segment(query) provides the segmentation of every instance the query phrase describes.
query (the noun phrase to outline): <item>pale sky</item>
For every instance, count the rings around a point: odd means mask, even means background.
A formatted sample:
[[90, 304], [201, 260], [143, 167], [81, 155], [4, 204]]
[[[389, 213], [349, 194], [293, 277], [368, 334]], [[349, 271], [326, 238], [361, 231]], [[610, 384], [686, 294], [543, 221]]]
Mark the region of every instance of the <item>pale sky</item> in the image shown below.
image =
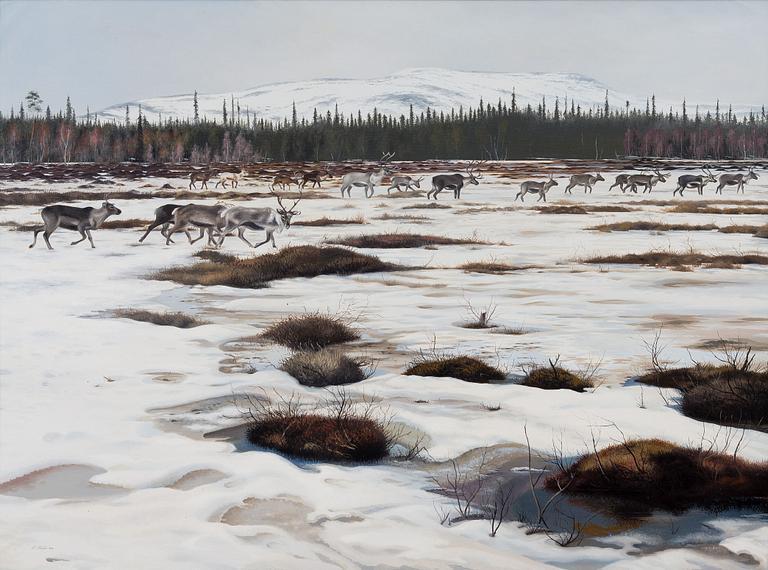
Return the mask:
[[69, 94], [78, 113], [140, 98], [193, 92], [232, 92], [271, 82], [328, 77], [364, 78], [381, 76], [411, 67], [441, 67], [470, 71], [545, 72], [567, 71], [588, 75], [618, 90], [644, 97], [654, 91], [659, 97], [707, 103], [718, 97], [726, 103], [768, 104], [768, 1], [699, 2], [441, 2], [278, 2], [134, 1], [0, 0], [0, 109], [5, 112], [19, 103], [27, 91], [35, 88], [54, 111], [62, 107]]

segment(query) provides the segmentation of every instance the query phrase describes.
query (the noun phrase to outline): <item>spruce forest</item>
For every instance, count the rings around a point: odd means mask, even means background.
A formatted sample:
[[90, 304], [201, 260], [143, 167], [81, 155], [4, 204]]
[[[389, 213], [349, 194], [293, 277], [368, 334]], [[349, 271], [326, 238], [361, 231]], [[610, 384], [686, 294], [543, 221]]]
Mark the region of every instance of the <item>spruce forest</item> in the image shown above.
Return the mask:
[[222, 114], [217, 121], [199, 117], [195, 104], [190, 119], [149, 122], [138, 109], [127, 108], [123, 123], [102, 122], [97, 115], [77, 116], [68, 97], [64, 111], [54, 113], [33, 90], [18, 108], [0, 116], [0, 162], [187, 162], [191, 163], [273, 161], [332, 161], [378, 158], [383, 152], [395, 150], [399, 160], [460, 159], [482, 159], [499, 160], [550, 157], [579, 159], [635, 156], [697, 159], [762, 158], [768, 156], [768, 122], [765, 111], [739, 117], [717, 105], [715, 113], [700, 114], [697, 107], [691, 114], [684, 101], [680, 111], [656, 109], [655, 96], [648, 99], [645, 109], [611, 106], [607, 98], [603, 107], [585, 110], [571, 102], [556, 100], [553, 105], [544, 99], [536, 106], [519, 107], [514, 99], [490, 104], [481, 100], [476, 107], [445, 112], [432, 110], [395, 117], [383, 115], [374, 110], [370, 113], [315, 112], [311, 119], [293, 116], [278, 124], [241, 112], [239, 103], [223, 101]]

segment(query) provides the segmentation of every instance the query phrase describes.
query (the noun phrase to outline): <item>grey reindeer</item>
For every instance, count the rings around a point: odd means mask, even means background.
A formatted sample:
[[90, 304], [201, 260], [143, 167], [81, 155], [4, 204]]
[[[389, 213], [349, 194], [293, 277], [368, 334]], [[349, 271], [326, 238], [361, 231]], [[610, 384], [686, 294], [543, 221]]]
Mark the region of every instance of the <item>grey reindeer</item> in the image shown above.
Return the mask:
[[[177, 232], [182, 231], [186, 233], [190, 244], [193, 244], [201, 239], [206, 231], [208, 234], [208, 245], [216, 245], [212, 235], [217, 232], [219, 227], [219, 218], [228, 207], [223, 204], [217, 204], [212, 206], [191, 204], [177, 208], [173, 213], [174, 225], [165, 232], [166, 240], [166, 245], [172, 244], [172, 235]], [[189, 226], [200, 228], [202, 230], [198, 238], [192, 239], [188, 231]]]
[[614, 182], [608, 189], [610, 192], [613, 188], [618, 186], [621, 190], [623, 194], [628, 186], [628, 182], [629, 174], [621, 174], [616, 177]]
[[713, 174], [707, 169], [702, 168], [704, 175], [683, 175], [678, 178], [677, 186], [673, 192], [673, 196], [679, 192], [681, 197], [683, 196], [683, 191], [688, 188], [693, 188], [697, 189], [699, 195], [703, 195], [703, 187], [710, 182], [714, 183], [716, 180]]
[[341, 193], [343, 199], [346, 191], [347, 197], [351, 197], [351, 191], [352, 187], [361, 187], [365, 188], [365, 197], [370, 199], [373, 195], [375, 186], [381, 183], [386, 176], [393, 172], [387, 165], [395, 155], [395, 151], [390, 153], [384, 153], [379, 161], [379, 171], [355, 172], [346, 173], [342, 178]]
[[46, 244], [49, 250], [53, 250], [49, 238], [58, 227], [69, 230], [78, 231], [82, 238], [70, 243], [74, 246], [88, 238], [92, 248], [95, 248], [90, 230], [98, 229], [109, 216], [122, 214], [121, 210], [106, 199], [100, 208], [86, 207], [75, 207], [64, 205], [53, 205], [44, 207], [41, 212], [43, 225], [35, 227], [33, 241], [29, 248], [33, 248], [36, 244], [38, 234], [42, 232]]
[[427, 194], [427, 199], [433, 196], [436, 201], [439, 193], [446, 189], [453, 190], [455, 200], [461, 198], [461, 191], [466, 184], [479, 185], [479, 180], [483, 177], [480, 175], [479, 166], [483, 163], [479, 161], [472, 161], [465, 169], [465, 174], [447, 174], [437, 175], [432, 178], [432, 187]]
[[410, 176], [406, 175], [402, 175], [398, 176], [393, 176], [390, 185], [387, 189], [388, 196], [393, 188], [399, 191], [404, 191], [399, 187], [404, 186], [406, 190], [413, 190], [413, 185], [420, 190], [420, 183], [424, 177], [422, 176], [416, 179]]
[[721, 174], [719, 177], [719, 182], [715, 192], [722, 195], [722, 191], [725, 186], [731, 186], [736, 185], [737, 187], [736, 191], [737, 195], [740, 189], [743, 194], [744, 192], [744, 186], [751, 180], [758, 180], [758, 176], [754, 172], [753, 168], [750, 168], [747, 174]]
[[599, 172], [595, 175], [589, 174], [576, 174], [571, 176], [568, 186], [565, 188], [564, 193], [571, 193], [571, 189], [577, 186], [583, 186], [586, 194], [588, 189], [590, 194], [592, 191], [592, 186], [598, 181], [603, 181], [605, 180]]
[[528, 181], [524, 181], [521, 185], [521, 189], [516, 196], [514, 202], [519, 198], [524, 202], [524, 196], [529, 193], [538, 194], [540, 198], [536, 201], [540, 201], [543, 199], [546, 203], [546, 193], [554, 186], [559, 185], [550, 173], [548, 180], [546, 182]]
[[[163, 236], [167, 238], [167, 231], [174, 221], [174, 214], [177, 209], [184, 206], [175, 204], [166, 204], [157, 208], [154, 213], [156, 218], [147, 228], [142, 236], [138, 241], [142, 243], [155, 228], [162, 226], [160, 232]], [[202, 238], [206, 229], [200, 226], [200, 234], [198, 240]], [[188, 228], [183, 230], [190, 241], [192, 241]], [[171, 238], [171, 244], [175, 242]]]
[[666, 178], [670, 174], [663, 174], [658, 169], [654, 169], [653, 175], [644, 174], [630, 175], [627, 180], [629, 190], [637, 194], [637, 186], [643, 186], [643, 193], [647, 192], [650, 193], [658, 182], [666, 182]]
[[[219, 223], [220, 237], [217, 246], [222, 245], [226, 237], [236, 230], [238, 237], [250, 247], [257, 248], [271, 241], [274, 249], [276, 246], [274, 238], [274, 232], [280, 233], [284, 230], [289, 228], [293, 217], [302, 214], [294, 209], [301, 200], [301, 195], [288, 209], [284, 205], [280, 197], [273, 192], [278, 202], [278, 208], [251, 208], [238, 206], [229, 209], [221, 215]], [[264, 230], [266, 234], [264, 241], [254, 245], [244, 237], [245, 228], [255, 230]]]

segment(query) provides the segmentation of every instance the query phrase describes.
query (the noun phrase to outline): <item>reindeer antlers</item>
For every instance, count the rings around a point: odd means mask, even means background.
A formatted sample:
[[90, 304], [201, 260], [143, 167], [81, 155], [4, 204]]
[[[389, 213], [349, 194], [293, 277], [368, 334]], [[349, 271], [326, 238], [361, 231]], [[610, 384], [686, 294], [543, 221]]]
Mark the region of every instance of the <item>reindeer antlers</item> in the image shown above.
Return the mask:
[[278, 202], [279, 206], [283, 212], [291, 213], [295, 213], [294, 209], [303, 198], [302, 191], [303, 190], [299, 189], [299, 198], [296, 200], [294, 202], [290, 208], [286, 208], [283, 203], [281, 198], [273, 189], [269, 192], [275, 196]]
[[390, 162], [393, 157], [395, 156], [395, 152], [384, 152], [386, 153], [382, 153], [382, 158], [378, 161], [381, 163], [386, 163]]

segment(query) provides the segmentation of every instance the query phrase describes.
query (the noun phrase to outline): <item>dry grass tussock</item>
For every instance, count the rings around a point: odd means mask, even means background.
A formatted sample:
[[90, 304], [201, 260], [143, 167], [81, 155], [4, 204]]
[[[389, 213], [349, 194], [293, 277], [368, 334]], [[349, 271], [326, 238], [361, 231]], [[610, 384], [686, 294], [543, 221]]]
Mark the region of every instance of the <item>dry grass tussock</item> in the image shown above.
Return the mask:
[[389, 220], [404, 221], [416, 223], [422, 223], [431, 222], [431, 218], [424, 216], [420, 215], [400, 214], [386, 213], [379, 216], [374, 217], [373, 219], [378, 220]]
[[123, 308], [114, 310], [111, 315], [117, 318], [124, 318], [142, 322], [146, 322], [162, 326], [171, 326], [186, 329], [208, 324], [208, 322], [187, 314], [179, 312], [157, 312], [145, 310]]
[[716, 230], [722, 233], [732, 233], [755, 234], [761, 229], [761, 226], [749, 225], [738, 225], [718, 226], [714, 224], [672, 224], [659, 222], [645, 221], [628, 221], [597, 225], [587, 229], [605, 232], [632, 231], [711, 231]]
[[359, 339], [359, 334], [351, 325], [354, 321], [353, 316], [346, 314], [336, 315], [314, 312], [305, 314], [289, 316], [269, 326], [261, 336], [272, 341], [295, 350], [318, 350], [331, 345], [353, 341]]
[[245, 258], [241, 258], [216, 251], [203, 251], [195, 255], [205, 260], [189, 266], [173, 267], [159, 271], [151, 277], [155, 279], [175, 281], [186, 285], [224, 285], [243, 288], [262, 288], [267, 286], [270, 281], [281, 279], [303, 277], [307, 278], [322, 275], [346, 275], [397, 270], [405, 267], [381, 261], [378, 257], [362, 254], [345, 248], [304, 245], [284, 248], [274, 253]]
[[451, 209], [452, 206], [445, 204], [434, 202], [427, 203], [420, 203], [403, 206], [402, 209]]
[[503, 274], [514, 271], [520, 271], [534, 268], [534, 266], [514, 265], [505, 262], [492, 259], [487, 261], [469, 262], [465, 263], [457, 267], [457, 268], [469, 273]]
[[663, 348], [660, 343], [660, 330], [652, 342], [645, 342], [651, 357], [651, 367], [648, 372], [637, 378], [637, 382], [662, 388], [676, 388], [681, 392], [680, 404], [683, 414], [696, 419], [725, 425], [764, 430], [768, 429], [768, 366], [755, 364], [755, 356], [750, 347], [738, 342], [721, 340], [718, 349], [712, 352], [715, 363], [695, 363], [688, 367], [671, 367], [660, 358]]
[[636, 254], [610, 255], [592, 257], [581, 260], [581, 262], [591, 264], [622, 264], [639, 265], [664, 268], [684, 269], [688, 267], [697, 267], [702, 266], [708, 268], [734, 269], [744, 265], [768, 265], [768, 256], [757, 254], [706, 254], [693, 251], [679, 252], [660, 250], [653, 250], [648, 252]]
[[368, 360], [360, 358], [353, 358], [334, 348], [323, 348], [325, 349], [296, 352], [284, 359], [280, 365], [280, 369], [288, 373], [304, 386], [321, 387], [343, 385], [359, 382], [369, 377], [373, 371]]
[[410, 363], [404, 374], [416, 376], [435, 377], [449, 377], [473, 383], [488, 383], [501, 382], [506, 379], [506, 373], [498, 368], [489, 365], [477, 358], [463, 354], [455, 354], [437, 351], [434, 341], [429, 350], [421, 350]]
[[322, 227], [327, 226], [350, 225], [360, 225], [367, 224], [367, 222], [363, 216], [360, 215], [354, 218], [338, 219], [323, 217], [318, 219], [297, 221], [292, 222], [292, 225], [297, 226]]
[[600, 364], [590, 364], [585, 369], [578, 371], [571, 371], [559, 365], [559, 355], [554, 361], [550, 359], [547, 365], [532, 365], [524, 368], [525, 376], [521, 384], [525, 386], [548, 390], [568, 389], [577, 392], [583, 392], [587, 389], [595, 387], [594, 379]]
[[[378, 461], [391, 455], [395, 444], [408, 434], [393, 425], [392, 417], [382, 408], [371, 400], [356, 401], [341, 387], [330, 391], [327, 399], [314, 406], [305, 405], [296, 396], [286, 397], [277, 396], [275, 402], [268, 399], [246, 398], [247, 410], [243, 413], [250, 423], [246, 438], [255, 445], [268, 448], [296, 458], [318, 461], [365, 463]], [[417, 439], [402, 457], [409, 458], [418, 455], [423, 449]]]
[[534, 208], [542, 214], [584, 214], [604, 212], [628, 212], [634, 209], [615, 205], [548, 205], [546, 206], [537, 206]]
[[447, 245], [489, 244], [474, 237], [466, 238], [452, 238], [440, 236], [404, 233], [383, 233], [345, 237], [328, 240], [327, 243], [342, 245], [359, 248], [379, 248], [383, 249], [394, 248], [415, 248], [428, 246]]
[[741, 214], [764, 215], [768, 215], [768, 207], [746, 206], [747, 207], [725, 208], [698, 202], [684, 202], [678, 204], [673, 207], [668, 209], [669, 212], [676, 213], [695, 213], [718, 214], [737, 215]]
[[732, 506], [752, 506], [765, 510], [768, 506], [765, 491], [768, 487], [768, 463], [751, 462], [738, 457], [736, 452], [730, 453], [715, 450], [712, 446], [684, 447], [659, 439], [625, 439], [618, 444], [586, 453], [570, 466], [562, 466], [560, 471], [547, 479], [545, 486], [552, 491], [565, 489], [566, 493], [625, 499], [652, 509], [658, 508], [678, 512], [694, 506], [719, 509]]

